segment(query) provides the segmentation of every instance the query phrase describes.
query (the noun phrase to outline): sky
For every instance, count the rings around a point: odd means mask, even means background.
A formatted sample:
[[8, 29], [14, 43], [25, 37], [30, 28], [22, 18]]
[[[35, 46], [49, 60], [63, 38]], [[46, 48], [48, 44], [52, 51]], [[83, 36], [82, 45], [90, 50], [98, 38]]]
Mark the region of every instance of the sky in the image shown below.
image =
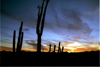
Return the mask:
[[[42, 51], [47, 52], [49, 51], [49, 46], [51, 43], [52, 50], [52, 52], [55, 44], [56, 46], [56, 52], [58, 49], [58, 43], [61, 42], [61, 47], [64, 46], [64, 51], [71, 52], [76, 52], [93, 51], [100, 50], [100, 41], [99, 30], [100, 32], [99, 23], [99, 0], [50, 0], [47, 7], [45, 19], [43, 32], [41, 46], [42, 44], [41, 49]], [[13, 31], [16, 30], [16, 46], [17, 44], [19, 30], [20, 24], [21, 26], [21, 21], [23, 21], [23, 28], [22, 30], [24, 33], [23, 41], [22, 50], [31, 51], [36, 51], [37, 49], [37, 38], [36, 29], [38, 14], [38, 10], [37, 6], [40, 5], [42, 5], [42, 0], [1, 0], [1, 5], [0, 10], [1, 8], [0, 14], [1, 32], [0, 30], [1, 35], [0, 39], [1, 43], [1, 46], [2, 50], [12, 50], [13, 35]], [[47, 2], [45, 2], [44, 7], [46, 3]]]

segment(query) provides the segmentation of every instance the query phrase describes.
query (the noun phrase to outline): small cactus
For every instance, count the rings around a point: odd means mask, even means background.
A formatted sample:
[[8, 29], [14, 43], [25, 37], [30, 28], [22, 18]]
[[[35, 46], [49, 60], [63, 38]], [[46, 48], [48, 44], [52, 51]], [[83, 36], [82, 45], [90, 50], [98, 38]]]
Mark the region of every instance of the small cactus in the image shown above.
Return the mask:
[[55, 54], [56, 45], [54, 45], [54, 52]]
[[49, 52], [51, 52], [51, 43], [50, 45]]
[[59, 41], [58, 52], [59, 54], [60, 52], [61, 49], [60, 48], [60, 43]]
[[62, 49], [62, 53], [64, 49], [64, 48], [63, 46]]

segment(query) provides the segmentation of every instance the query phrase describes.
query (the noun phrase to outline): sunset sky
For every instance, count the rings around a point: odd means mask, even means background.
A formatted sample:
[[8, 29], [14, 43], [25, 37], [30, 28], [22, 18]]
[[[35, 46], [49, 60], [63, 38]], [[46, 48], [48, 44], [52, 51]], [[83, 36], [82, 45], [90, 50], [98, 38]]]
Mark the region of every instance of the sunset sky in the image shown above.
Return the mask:
[[[64, 46], [64, 51], [73, 52], [77, 52], [90, 51], [94, 50], [92, 51], [100, 50], [100, 39], [99, 32], [100, 30], [99, 25], [100, 27], [99, 20], [99, 0], [50, 0], [50, 2], [48, 4], [45, 19], [44, 28], [42, 38], [42, 45], [41, 49], [44, 51], [49, 51], [49, 44], [53, 45], [52, 46], [52, 52], [55, 44], [58, 48], [58, 43], [61, 42], [61, 47]], [[16, 31], [16, 46], [17, 44], [19, 30], [20, 24], [21, 26], [21, 21], [23, 21], [23, 27], [22, 31], [24, 32], [24, 36], [23, 41], [22, 50], [35, 51], [37, 50], [37, 38], [36, 29], [38, 9], [37, 7], [38, 5], [42, 5], [42, 0], [1, 0], [1, 5], [0, 10], [1, 8], [0, 14], [1, 32], [0, 30], [1, 35], [0, 39], [1, 43], [1, 50], [12, 50], [13, 32], [15, 29]], [[59, 49], [55, 49], [57, 50]]]

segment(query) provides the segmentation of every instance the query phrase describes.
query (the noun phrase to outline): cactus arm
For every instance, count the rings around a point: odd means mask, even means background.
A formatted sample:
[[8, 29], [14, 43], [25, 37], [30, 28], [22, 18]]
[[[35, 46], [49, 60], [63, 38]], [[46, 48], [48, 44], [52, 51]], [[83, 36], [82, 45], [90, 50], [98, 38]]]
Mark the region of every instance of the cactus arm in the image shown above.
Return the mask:
[[36, 33], [39, 34], [39, 29], [40, 23], [39, 18], [40, 20], [40, 6], [38, 6], [39, 9], [38, 14], [37, 25], [36, 29]]
[[41, 13], [40, 14], [40, 9], [39, 7], [38, 16], [37, 25], [37, 29], [36, 33], [39, 34], [40, 30], [39, 30], [41, 18], [43, 10], [44, 2], [44, 0], [43, 0], [41, 9]]
[[21, 30], [22, 32], [23, 22], [23, 21], [21, 21]]
[[44, 19], [42, 19], [41, 29], [40, 33], [41, 31], [41, 35], [42, 35], [44, 26]]
[[44, 2], [46, 0], [43, 0], [41, 10], [40, 17], [40, 21], [41, 19], [41, 18], [43, 10]]
[[48, 1], [47, 1], [44, 11], [42, 22], [41, 27], [41, 34], [42, 36], [44, 26], [45, 18], [46, 11], [48, 3]]

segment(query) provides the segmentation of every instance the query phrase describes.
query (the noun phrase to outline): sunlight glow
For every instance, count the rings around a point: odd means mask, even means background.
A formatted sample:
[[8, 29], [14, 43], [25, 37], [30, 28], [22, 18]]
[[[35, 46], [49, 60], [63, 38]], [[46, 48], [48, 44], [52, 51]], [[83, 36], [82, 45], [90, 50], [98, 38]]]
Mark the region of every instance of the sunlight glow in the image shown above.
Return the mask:
[[73, 48], [71, 52], [74, 52], [74, 50]]
[[76, 48], [69, 47], [65, 47], [63, 48], [70, 49], [74, 49]]
[[81, 46], [81, 44], [77, 42], [74, 42], [74, 43], [67, 45], [70, 46]]
[[48, 45], [44, 45], [42, 46], [46, 46]]

